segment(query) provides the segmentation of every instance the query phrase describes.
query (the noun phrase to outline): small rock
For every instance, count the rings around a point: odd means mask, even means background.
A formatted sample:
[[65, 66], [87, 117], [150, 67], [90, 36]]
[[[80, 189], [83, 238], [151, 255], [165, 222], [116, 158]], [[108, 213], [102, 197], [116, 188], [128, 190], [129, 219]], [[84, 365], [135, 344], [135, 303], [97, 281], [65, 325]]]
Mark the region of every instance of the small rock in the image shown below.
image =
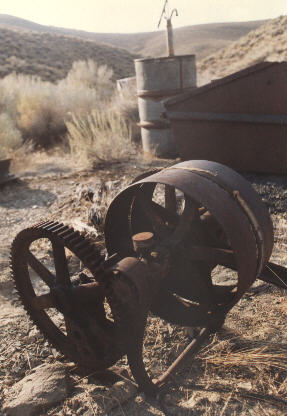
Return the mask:
[[240, 382], [239, 384], [238, 382], [238, 387], [245, 390], [249, 391], [252, 390], [252, 383], [250, 382]]
[[31, 416], [36, 415], [64, 400], [67, 396], [68, 390], [66, 375], [66, 366], [60, 363], [56, 363], [51, 365], [42, 365], [33, 369], [30, 374], [25, 377], [13, 386], [8, 393], [9, 396], [4, 403], [3, 408], [4, 413], [9, 416]]
[[102, 409], [105, 413], [109, 413], [112, 409], [122, 404], [128, 400], [134, 397], [137, 393], [137, 387], [130, 381], [126, 380], [124, 381], [120, 381], [114, 384], [106, 393], [100, 392], [100, 394], [94, 393], [92, 397], [97, 406]]
[[37, 328], [33, 328], [32, 330], [31, 328], [31, 332], [30, 330], [28, 336], [30, 342], [36, 341], [40, 336], [40, 333], [38, 329]]
[[113, 385], [109, 392], [110, 396], [115, 400], [116, 404], [121, 403], [123, 403], [134, 396], [137, 392], [137, 388], [135, 384], [129, 381], [119, 381]]

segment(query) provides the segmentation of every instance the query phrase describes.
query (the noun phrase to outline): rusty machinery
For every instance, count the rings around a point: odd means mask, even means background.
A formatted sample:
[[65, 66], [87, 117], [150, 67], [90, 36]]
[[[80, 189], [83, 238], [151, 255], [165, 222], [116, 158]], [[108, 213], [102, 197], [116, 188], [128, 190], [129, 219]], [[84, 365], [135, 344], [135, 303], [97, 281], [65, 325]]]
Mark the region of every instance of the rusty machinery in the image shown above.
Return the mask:
[[[268, 262], [273, 248], [273, 228], [267, 209], [250, 184], [237, 173], [225, 166], [217, 163], [197, 160], [180, 163], [162, 170], [150, 172], [139, 177], [113, 200], [107, 212], [105, 223], [105, 239], [107, 253], [105, 257], [95, 244], [69, 226], [53, 221], [42, 222], [19, 233], [13, 242], [11, 256], [13, 276], [21, 299], [32, 320], [55, 347], [80, 366], [95, 371], [101, 371], [113, 365], [126, 354], [133, 375], [140, 388], [146, 392], [153, 393], [164, 383], [186, 355], [196, 352], [211, 333], [221, 327], [229, 310], [235, 305], [256, 278], [287, 288], [287, 273], [283, 267]], [[201, 328], [198, 334], [166, 372], [155, 381], [146, 371], [142, 356], [144, 333], [149, 311], [169, 323]], [[46, 238], [50, 243], [54, 266], [53, 271], [32, 252], [31, 247]], [[233, 284], [213, 281], [211, 272], [218, 265], [237, 272], [237, 277]], [[80, 261], [81, 269], [73, 272], [68, 268], [67, 249]], [[51, 318], [50, 310], [55, 310], [62, 316], [64, 323], [60, 325]], [[38, 293], [33, 281], [36, 274], [46, 290]], [[162, 199], [157, 200], [160, 190], [164, 190]]]
[[14, 174], [10, 173], [9, 174], [9, 169], [11, 161], [11, 159], [3, 159], [5, 160], [0, 160], [0, 188], [5, 185], [12, 182], [17, 180], [17, 178]]

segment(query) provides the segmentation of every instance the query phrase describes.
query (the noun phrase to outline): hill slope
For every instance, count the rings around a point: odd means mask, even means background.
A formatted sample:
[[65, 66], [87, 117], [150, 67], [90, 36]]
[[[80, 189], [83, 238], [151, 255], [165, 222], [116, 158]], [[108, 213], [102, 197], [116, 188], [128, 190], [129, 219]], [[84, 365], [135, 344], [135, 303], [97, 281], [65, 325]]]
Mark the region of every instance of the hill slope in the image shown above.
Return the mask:
[[200, 84], [204, 84], [212, 79], [220, 78], [257, 63], [261, 61], [282, 61], [287, 60], [287, 16], [282, 16], [266, 23], [237, 41], [233, 43], [228, 47], [219, 51], [203, 60], [198, 64], [199, 80]]
[[[265, 21], [254, 21], [256, 22], [224, 23], [206, 24], [190, 26], [175, 29], [174, 37], [175, 39], [175, 50], [177, 54], [187, 54], [192, 53], [196, 54], [198, 60], [199, 60], [213, 53], [218, 50], [227, 46], [236, 40], [245, 35], [250, 31], [260, 26]], [[145, 47], [139, 51], [142, 55], [147, 55], [151, 54], [155, 56], [161, 56], [165, 54], [165, 33], [160, 31], [157, 35], [155, 31], [155, 36], [146, 42]]]
[[0, 78], [14, 71], [26, 74], [36, 75], [40, 76], [43, 80], [54, 81], [64, 78], [71, 67], [73, 62], [79, 60], [94, 59], [100, 64], [105, 64], [111, 67], [114, 71], [114, 79], [130, 76], [134, 74], [134, 65], [133, 60], [136, 56], [123, 49], [119, 49], [114, 47], [97, 43], [93, 41], [57, 34], [26, 31], [13, 30], [5, 28], [0, 28]]
[[[146, 56], [164, 56], [166, 53], [165, 38], [165, 30], [151, 32], [127, 34], [115, 33], [95, 33], [69, 29], [41, 25], [22, 19], [7, 15], [0, 14], [0, 27], [17, 30], [26, 31], [44, 32], [62, 34], [95, 41], [126, 49], [130, 52]], [[232, 42], [245, 35], [250, 31], [255, 29], [266, 21], [252, 21], [250, 22], [222, 23], [195, 25], [175, 29], [175, 46], [176, 54], [186, 54], [193, 53], [197, 54], [199, 60], [205, 57], [219, 49], [227, 46]]]

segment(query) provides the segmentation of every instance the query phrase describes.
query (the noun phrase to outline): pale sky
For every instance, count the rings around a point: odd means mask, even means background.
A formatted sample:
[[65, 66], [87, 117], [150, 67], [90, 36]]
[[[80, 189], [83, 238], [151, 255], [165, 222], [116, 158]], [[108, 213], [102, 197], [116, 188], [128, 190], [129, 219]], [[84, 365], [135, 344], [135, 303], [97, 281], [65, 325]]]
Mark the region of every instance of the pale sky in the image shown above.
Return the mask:
[[[136, 32], [157, 30], [157, 25], [164, 2], [164, 0], [1, 0], [0, 7], [0, 14], [8, 14], [46, 25], [50, 25], [96, 32]], [[170, 8], [178, 8], [179, 16], [173, 18], [173, 26], [178, 27], [204, 23], [258, 20], [272, 18], [287, 14], [287, 0], [169, 0]]]

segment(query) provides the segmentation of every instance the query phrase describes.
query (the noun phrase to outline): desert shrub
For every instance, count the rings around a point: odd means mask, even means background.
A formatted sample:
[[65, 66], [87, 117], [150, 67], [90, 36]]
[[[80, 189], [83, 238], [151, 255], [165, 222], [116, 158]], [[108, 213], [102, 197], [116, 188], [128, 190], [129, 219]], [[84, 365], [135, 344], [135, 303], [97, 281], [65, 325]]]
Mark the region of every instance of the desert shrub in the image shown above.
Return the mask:
[[69, 113], [82, 114], [99, 105], [99, 100], [96, 90], [88, 87], [79, 83], [72, 84], [72, 82], [67, 83], [63, 82], [58, 85], [48, 82], [44, 82], [38, 77], [12, 73], [0, 81], [0, 110], [3, 109], [8, 113], [22, 133], [23, 138], [43, 147], [48, 147], [61, 140], [66, 131], [65, 119]]
[[[68, 140], [73, 154], [79, 152], [89, 160], [92, 152], [96, 160], [114, 159], [120, 156], [122, 152], [121, 145], [126, 152], [125, 144], [129, 143], [131, 135], [137, 135], [139, 131], [135, 124], [138, 118], [136, 99], [129, 97], [115, 98], [114, 91], [114, 83], [111, 79], [113, 73], [110, 69], [91, 60], [75, 62], [66, 79], [62, 80], [56, 84], [46, 81], [42, 81], [39, 77], [13, 73], [0, 80], [0, 110], [8, 114], [14, 125], [20, 131], [24, 141], [32, 142], [41, 147], [48, 147], [63, 139], [69, 131]], [[87, 150], [91, 144], [91, 152]]]
[[137, 98], [136, 91], [131, 91], [121, 95], [116, 94], [110, 104], [112, 108], [120, 113], [122, 117], [128, 125], [131, 133], [131, 140], [135, 143], [139, 143], [141, 136], [140, 128], [137, 124], [139, 121], [139, 116]]
[[10, 116], [3, 112], [0, 116], [0, 158], [3, 158], [7, 156], [14, 150], [20, 147], [22, 143], [22, 139], [20, 131], [18, 130]]
[[80, 84], [74, 84], [74, 85], [61, 82], [57, 87], [57, 98], [64, 112], [68, 115], [72, 113], [77, 114], [84, 114], [101, 105], [100, 101], [97, 94], [96, 90], [87, 87]]
[[105, 65], [98, 65], [97, 62], [92, 60], [91, 58], [86, 61], [78, 61], [74, 62], [71, 69], [68, 73], [65, 79], [62, 83], [74, 87], [78, 85], [93, 89], [97, 94], [99, 100], [106, 99], [111, 97], [114, 89], [114, 83], [112, 82], [113, 70]]
[[82, 116], [72, 115], [71, 120], [67, 121], [66, 124], [68, 131], [68, 138], [71, 154], [80, 164], [90, 167], [99, 162], [106, 162], [126, 158], [132, 152], [131, 137], [129, 126], [119, 112], [110, 108], [105, 110], [95, 109], [89, 114]]
[[57, 98], [57, 89], [55, 85], [48, 82], [44, 82], [38, 77], [12, 73], [0, 81], [0, 85], [2, 104], [21, 132], [24, 140], [32, 141], [37, 145], [44, 147], [48, 147], [55, 142], [60, 140], [66, 129], [64, 121], [64, 114], [61, 104]]
[[32, 140], [37, 145], [44, 147], [48, 147], [62, 140], [62, 136], [66, 133], [66, 127], [64, 121], [64, 115], [60, 106], [55, 99], [54, 94], [49, 94], [45, 95], [40, 93], [35, 95], [29, 94], [20, 96], [17, 107], [18, 114], [17, 121], [18, 125], [22, 132], [24, 140]]

